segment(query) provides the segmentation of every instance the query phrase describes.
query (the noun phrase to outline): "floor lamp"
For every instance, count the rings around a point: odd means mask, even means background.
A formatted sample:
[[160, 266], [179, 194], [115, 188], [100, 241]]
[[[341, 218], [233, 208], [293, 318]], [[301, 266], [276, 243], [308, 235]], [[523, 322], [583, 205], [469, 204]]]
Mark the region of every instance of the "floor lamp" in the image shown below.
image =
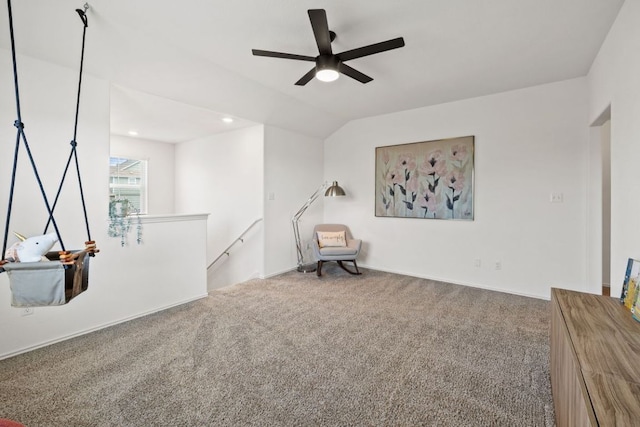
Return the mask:
[[320, 196], [323, 191], [325, 196], [328, 197], [345, 196], [344, 190], [338, 185], [337, 181], [334, 181], [330, 187], [327, 182], [323, 183], [308, 199], [293, 217], [292, 222], [297, 252], [297, 260], [298, 262], [297, 271], [306, 273], [316, 271], [316, 267], [315, 263], [307, 264], [305, 266], [302, 244], [299, 231], [298, 222], [304, 213], [316, 199]]

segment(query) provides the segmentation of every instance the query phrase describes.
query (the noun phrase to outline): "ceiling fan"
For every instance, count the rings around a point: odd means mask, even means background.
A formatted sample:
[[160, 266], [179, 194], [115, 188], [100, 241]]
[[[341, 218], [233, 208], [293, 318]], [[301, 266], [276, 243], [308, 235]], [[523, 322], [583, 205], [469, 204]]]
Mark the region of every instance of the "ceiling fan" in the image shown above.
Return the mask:
[[314, 76], [322, 81], [332, 81], [338, 79], [340, 72], [362, 83], [368, 83], [374, 79], [345, 64], [346, 61], [402, 47], [404, 46], [404, 39], [401, 37], [335, 54], [332, 52], [331, 43], [337, 35], [329, 29], [325, 9], [309, 9], [308, 13], [319, 52], [317, 57], [294, 54], [252, 49], [253, 55], [296, 60], [315, 62], [315, 66], [294, 84], [304, 87]]

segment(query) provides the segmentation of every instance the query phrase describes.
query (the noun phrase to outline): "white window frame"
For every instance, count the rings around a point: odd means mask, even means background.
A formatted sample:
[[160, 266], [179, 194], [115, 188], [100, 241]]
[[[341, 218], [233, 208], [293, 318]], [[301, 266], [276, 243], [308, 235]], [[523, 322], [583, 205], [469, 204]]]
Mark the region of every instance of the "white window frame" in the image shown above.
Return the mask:
[[[110, 154], [109, 185], [109, 201], [127, 198], [135, 206], [139, 209], [139, 214], [148, 214], [148, 171], [149, 163], [148, 159], [134, 158], [130, 156], [122, 156]], [[143, 165], [142, 169], [137, 176], [132, 176], [127, 174], [127, 170], [135, 167], [137, 165]], [[122, 169], [117, 169], [116, 175], [112, 169], [114, 165], [118, 160], [123, 160], [117, 164], [118, 166], [127, 163]], [[123, 182], [113, 182], [114, 177], [120, 178], [127, 181]], [[136, 188], [138, 191], [138, 195], [133, 197], [126, 196], [136, 192]], [[140, 180], [139, 184], [130, 182], [139, 178]]]

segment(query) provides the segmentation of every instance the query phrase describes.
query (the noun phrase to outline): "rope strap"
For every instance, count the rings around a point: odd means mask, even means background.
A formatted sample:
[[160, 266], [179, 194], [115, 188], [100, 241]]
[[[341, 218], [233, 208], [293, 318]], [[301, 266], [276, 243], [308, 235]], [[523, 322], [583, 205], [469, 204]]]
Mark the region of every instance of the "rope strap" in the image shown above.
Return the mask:
[[[19, 150], [21, 142], [23, 143], [35, 176], [48, 213], [48, 219], [45, 229], [45, 235], [50, 224], [52, 224], [63, 252], [67, 252], [54, 217], [54, 213], [67, 172], [72, 159], [74, 159], [76, 168], [88, 240], [92, 242], [90, 232], [85, 200], [80, 171], [76, 150], [77, 144], [77, 132], [83, 68], [87, 22], [86, 10], [90, 7], [85, 3], [84, 10], [76, 9], [83, 23], [82, 47], [76, 104], [73, 139], [71, 143], [71, 152], [53, 204], [49, 203], [26, 137], [21, 112], [14, 30], [11, 0], [7, 1], [12, 58], [17, 119], [13, 122], [17, 130], [10, 189], [3, 244], [0, 259], [4, 256], [7, 246], [15, 186]], [[93, 249], [88, 251], [93, 256], [97, 251], [94, 244]]]
[[[84, 10], [76, 9], [83, 23], [82, 45], [78, 83], [75, 114], [73, 139], [70, 143], [71, 149], [53, 204], [53, 210], [55, 210], [62, 188], [64, 184], [71, 161], [74, 160], [78, 182], [87, 236], [87, 240], [91, 240], [91, 236], [81, 176], [79, 163], [77, 155], [77, 133], [80, 105], [80, 99], [81, 93], [84, 58], [86, 34], [86, 30], [88, 26], [88, 19], [86, 15], [86, 11], [89, 6], [85, 3]], [[52, 218], [51, 217], [45, 226], [44, 233], [46, 234]]]

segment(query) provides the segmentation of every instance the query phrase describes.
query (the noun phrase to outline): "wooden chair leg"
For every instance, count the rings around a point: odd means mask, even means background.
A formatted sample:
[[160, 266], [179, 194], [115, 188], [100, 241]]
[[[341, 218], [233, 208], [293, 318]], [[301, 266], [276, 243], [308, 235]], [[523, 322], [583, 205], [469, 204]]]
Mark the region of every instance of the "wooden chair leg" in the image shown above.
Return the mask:
[[323, 261], [319, 260], [317, 264], [317, 276], [319, 277], [321, 276], [321, 272], [323, 264]]
[[359, 275], [361, 274], [359, 271], [356, 263], [355, 260], [352, 261], [354, 264], [356, 270], [355, 272], [350, 270], [344, 266], [343, 261], [339, 260], [337, 262], [340, 267], [344, 270], [353, 275]]
[[356, 272], [357, 275], [361, 275], [361, 273], [358, 268], [356, 261], [357, 260], [353, 260], [353, 262]]

